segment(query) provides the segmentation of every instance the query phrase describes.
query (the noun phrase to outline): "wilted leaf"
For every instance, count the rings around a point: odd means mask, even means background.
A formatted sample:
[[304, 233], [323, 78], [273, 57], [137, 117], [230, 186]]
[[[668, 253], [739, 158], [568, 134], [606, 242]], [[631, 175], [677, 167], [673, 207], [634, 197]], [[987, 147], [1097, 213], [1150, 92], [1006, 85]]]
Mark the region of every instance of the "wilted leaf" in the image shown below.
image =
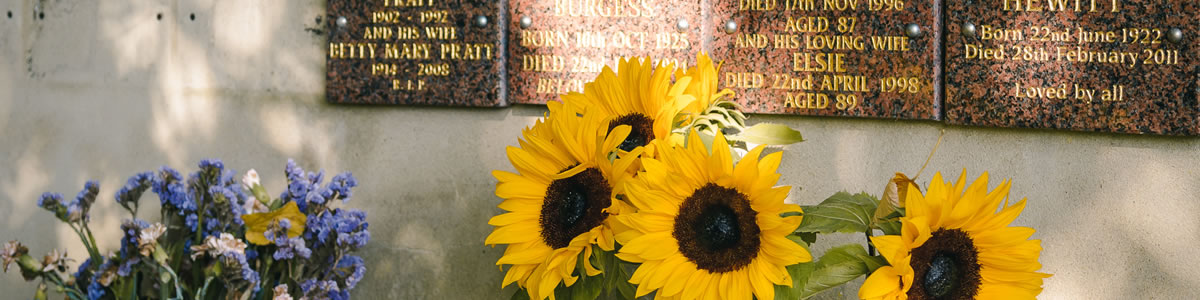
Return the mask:
[[768, 123], [760, 123], [743, 130], [739, 133], [727, 136], [728, 140], [740, 141], [757, 144], [774, 145], [785, 145], [797, 143], [803, 141], [801, 133], [785, 125]]
[[835, 233], [863, 233], [869, 230], [878, 201], [866, 193], [861, 193], [852, 195], [846, 192], [838, 192], [816, 206], [803, 206], [804, 217], [796, 232]]
[[275, 223], [282, 219], [288, 219], [290, 223], [290, 227], [287, 234], [290, 239], [298, 236], [304, 232], [307, 216], [299, 211], [297, 204], [293, 201], [286, 204], [280, 208], [270, 212], [241, 215], [246, 227], [245, 238], [254, 245], [271, 245], [273, 242], [267, 239], [264, 234], [270, 225]]

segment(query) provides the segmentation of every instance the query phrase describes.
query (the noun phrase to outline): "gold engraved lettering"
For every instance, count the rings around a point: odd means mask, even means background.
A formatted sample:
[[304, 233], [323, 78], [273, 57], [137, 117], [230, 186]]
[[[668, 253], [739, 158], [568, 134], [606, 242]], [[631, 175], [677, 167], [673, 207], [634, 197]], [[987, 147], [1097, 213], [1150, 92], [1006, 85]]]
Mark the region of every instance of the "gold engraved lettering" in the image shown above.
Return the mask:
[[385, 44], [384, 59], [399, 59], [410, 60], [427, 59], [431, 58], [431, 44], [425, 43], [396, 43], [392, 44]]
[[625, 18], [650, 18], [658, 15], [656, 8], [651, 6], [649, 0], [555, 0], [551, 12], [553, 16], [562, 17], [602, 17]]
[[388, 27], [383, 27], [369, 26], [364, 29], [364, 33], [363, 38], [368, 40], [375, 39], [391, 39], [393, 33], [392, 28]]
[[569, 35], [565, 32], [549, 30], [539, 31], [537, 30], [521, 31], [521, 46], [528, 48], [545, 48], [564, 47], [568, 46], [568, 39]]
[[1086, 12], [1097, 12], [1098, 8], [1103, 9], [1103, 5], [1107, 5], [1110, 12], [1119, 12], [1122, 5], [1120, 0], [1044, 0], [1045, 4], [1040, 0], [1002, 0], [1002, 9], [1005, 11], [1029, 11], [1033, 12], [1042, 11], [1059, 12], [1063, 11]]
[[739, 0], [739, 11], [770, 11], [775, 9], [776, 5], [776, 0]]
[[404, 40], [414, 40], [420, 38], [420, 32], [418, 27], [413, 27], [403, 26], [396, 28], [396, 33], [397, 39]]
[[830, 101], [828, 95], [822, 93], [800, 92], [795, 93], [785, 93], [785, 107], [803, 109], [823, 109], [828, 108]]
[[792, 16], [788, 16], [786, 20], [785, 27], [785, 32], [798, 32], [802, 33], [819, 32], [824, 32], [828, 30], [830, 21], [824, 17], [813, 17], [811, 16], [807, 17], [793, 18]]
[[1006, 55], [1003, 44], [995, 48], [986, 48], [979, 44], [965, 44], [964, 49], [965, 59], [972, 59], [995, 60], [1002, 60], [1006, 59]]
[[814, 53], [798, 52], [793, 54], [793, 71], [802, 72], [847, 72], [844, 65], [845, 53]]
[[817, 9], [816, 0], [783, 0], [784, 5], [782, 9], [787, 10], [812, 11]]
[[526, 55], [522, 57], [522, 70], [536, 72], [562, 72], [565, 68], [565, 60], [563, 57], [555, 55]]
[[[585, 47], [596, 48], [604, 48], [606, 45], [607, 37], [604, 35], [596, 32], [590, 31], [583, 31], [575, 33], [576, 43], [576, 47], [587, 48]], [[565, 38], [565, 34], [563, 37]]]
[[763, 74], [752, 72], [730, 72], [725, 74], [725, 86], [731, 88], [760, 88], [764, 87], [765, 81], [765, 77]]
[[825, 91], [856, 92], [868, 92], [867, 76], [855, 75], [823, 75], [820, 87], [820, 90]]
[[897, 51], [901, 52], [905, 51], [909, 51], [909, 39], [905, 36], [871, 36], [870, 38], [872, 47], [874, 50], [881, 51]]
[[799, 36], [794, 34], [786, 34], [782, 35], [774, 35], [774, 47], [777, 49], [798, 49], [802, 46]]
[[744, 34], [739, 33], [735, 38], [735, 48], [764, 48], [769, 45], [766, 35], [756, 33]]
[[444, 60], [484, 60], [493, 58], [494, 45], [486, 43], [448, 43], [439, 45], [440, 58]]
[[371, 17], [372, 23], [380, 24], [391, 23], [399, 23], [403, 15], [398, 11], [376, 11], [371, 13]]
[[[980, 25], [980, 39], [985, 40], [1015, 41], [1020, 41], [1024, 40], [1024, 36], [1022, 30], [1012, 29], [995, 28], [990, 25]], [[1033, 35], [1036, 35], [1036, 30]]]
[[434, 0], [383, 0], [383, 6], [388, 7], [426, 7], [434, 5]]
[[843, 11], [850, 10], [856, 10], [857, 6], [858, 0], [823, 0], [823, 10]]
[[393, 90], [418, 91], [425, 89], [425, 81], [422, 79], [418, 79], [414, 80], [410, 79], [405, 80], [397, 79], [393, 79], [392, 82]]
[[371, 66], [371, 71], [372, 75], [379, 76], [394, 76], [398, 74], [398, 66], [395, 64], [373, 63]]
[[865, 49], [865, 40], [862, 36], [840, 35], [833, 36], [827, 35], [804, 35], [805, 49], [812, 50], [857, 50], [861, 51]]
[[330, 43], [330, 59], [356, 59], [375, 58], [375, 54], [376, 44], [370, 43]]
[[449, 26], [432, 26], [428, 27], [423, 27], [427, 38], [431, 39], [440, 40], [452, 40], [457, 39], [457, 28]]

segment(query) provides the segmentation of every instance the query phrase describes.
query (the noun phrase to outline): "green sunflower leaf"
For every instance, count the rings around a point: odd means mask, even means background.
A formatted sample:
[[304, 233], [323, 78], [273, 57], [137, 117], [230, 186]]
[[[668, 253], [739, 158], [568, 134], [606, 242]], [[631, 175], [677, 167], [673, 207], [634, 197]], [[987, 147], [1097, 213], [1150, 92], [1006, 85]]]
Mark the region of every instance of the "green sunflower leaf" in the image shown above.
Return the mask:
[[869, 230], [878, 201], [866, 193], [852, 194], [845, 192], [838, 192], [816, 206], [802, 206], [804, 217], [796, 232], [829, 233], [863, 233]]
[[848, 244], [833, 248], [827, 251], [816, 261], [789, 266], [787, 269], [793, 280], [793, 287], [776, 286], [776, 299], [802, 299], [814, 296], [818, 293], [846, 283], [859, 277], [868, 274], [873, 270], [881, 266], [880, 260], [868, 255], [862, 245], [856, 244]]
[[803, 141], [801, 133], [785, 125], [769, 123], [760, 123], [747, 128], [736, 134], [726, 136], [730, 140], [742, 141], [750, 143], [770, 145], [785, 145], [797, 143]]

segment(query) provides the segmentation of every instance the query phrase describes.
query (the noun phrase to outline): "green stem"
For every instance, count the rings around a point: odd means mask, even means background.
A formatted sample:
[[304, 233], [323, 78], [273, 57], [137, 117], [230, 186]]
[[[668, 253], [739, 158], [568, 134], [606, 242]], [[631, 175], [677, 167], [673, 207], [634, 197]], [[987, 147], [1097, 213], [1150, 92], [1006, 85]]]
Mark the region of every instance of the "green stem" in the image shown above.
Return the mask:
[[872, 235], [871, 229], [869, 229], [865, 232], [868, 248], [868, 255], [873, 256], [875, 256], [875, 248], [871, 242], [870, 237], [871, 239]]
[[210, 284], [215, 277], [208, 277], [205, 281], [204, 285], [201, 289], [197, 291], [196, 298], [194, 299], [204, 299], [205, 294]]
[[101, 257], [95, 244], [94, 239], [90, 239], [74, 224], [68, 223], [72, 230], [77, 234], [87, 250], [92, 260], [97, 263], [101, 262]]
[[83, 295], [76, 287], [70, 286], [65, 285], [56, 273], [50, 272], [46, 276], [42, 276], [64, 290], [71, 299], [82, 299]]

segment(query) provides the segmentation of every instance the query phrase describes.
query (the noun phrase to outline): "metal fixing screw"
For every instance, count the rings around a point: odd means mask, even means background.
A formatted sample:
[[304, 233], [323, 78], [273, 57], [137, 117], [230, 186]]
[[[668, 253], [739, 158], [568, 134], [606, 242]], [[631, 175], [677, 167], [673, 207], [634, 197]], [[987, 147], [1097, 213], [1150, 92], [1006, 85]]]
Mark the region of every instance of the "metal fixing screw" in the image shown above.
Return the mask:
[[679, 32], [683, 32], [687, 30], [690, 26], [687, 20], [682, 18], [677, 21], [676, 28]]
[[910, 24], [912, 23], [905, 25], [904, 30], [906, 34], [909, 38], [917, 38], [921, 36], [922, 32], [920, 26], [916, 24]]
[[481, 15], [474, 17], [474, 22], [475, 26], [480, 27], [486, 27], [489, 21], [487, 17], [482, 15]]
[[1181, 29], [1177, 28], [1171, 28], [1168, 32], [1167, 34], [1168, 40], [1174, 43], [1180, 43], [1183, 39], [1183, 33]]
[[730, 20], [725, 23], [724, 27], [724, 31], [728, 34], [732, 34], [736, 32], [738, 28], [738, 24], [733, 20]]
[[532, 19], [528, 16], [521, 16], [519, 22], [520, 28], [525, 29], [527, 29], [531, 27], [532, 23]]
[[339, 27], [344, 27], [347, 25], [348, 21], [344, 16], [338, 16], [335, 21], [335, 24]]
[[973, 24], [969, 22], [964, 22], [961, 29], [963, 35], [970, 37], [974, 37], [976, 36], [976, 32], [977, 30], [975, 24]]

